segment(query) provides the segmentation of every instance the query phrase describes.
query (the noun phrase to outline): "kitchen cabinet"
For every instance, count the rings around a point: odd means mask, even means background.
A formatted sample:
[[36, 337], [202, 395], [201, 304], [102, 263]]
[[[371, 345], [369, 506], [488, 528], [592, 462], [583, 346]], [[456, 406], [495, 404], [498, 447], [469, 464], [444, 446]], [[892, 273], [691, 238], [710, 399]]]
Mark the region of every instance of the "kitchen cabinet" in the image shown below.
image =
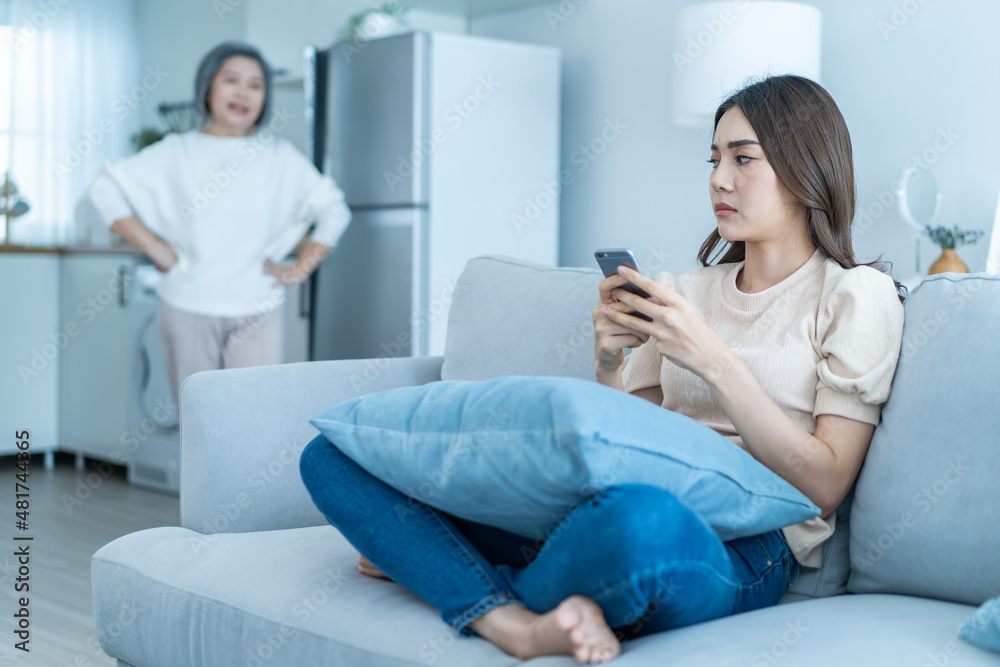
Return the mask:
[[129, 298], [137, 257], [129, 254], [81, 254], [63, 255], [60, 297], [61, 327], [65, 330], [73, 329], [77, 332], [60, 356], [60, 449], [82, 456], [121, 463], [122, 438], [128, 435], [130, 401], [134, 400], [132, 388], [132, 359], [134, 346], [129, 314]]
[[[0, 455], [16, 453], [15, 433], [28, 429], [33, 453], [47, 453], [46, 464], [52, 466], [51, 452], [59, 450], [76, 454], [81, 465], [84, 456], [118, 463], [134, 420], [130, 405], [136, 400], [134, 382], [136, 340], [130, 310], [133, 279], [140, 256], [126, 252], [70, 252], [60, 249], [0, 253], [0, 310], [3, 314], [0, 337]], [[283, 316], [285, 328], [283, 353], [285, 363], [308, 361], [309, 299], [308, 284], [287, 290]]]
[[0, 253], [0, 371], [0, 455], [17, 453], [14, 433], [26, 430], [30, 433], [30, 452], [36, 453], [48, 452], [47, 464], [51, 465], [51, 454], [58, 446], [58, 389], [60, 377], [59, 361], [61, 354], [75, 342], [74, 334], [63, 329], [59, 319], [59, 255], [52, 253], [5, 253]]
[[[130, 319], [131, 297], [137, 257], [126, 255], [107, 256], [78, 254], [63, 256], [61, 297], [63, 326], [77, 325], [79, 333], [61, 356], [60, 398], [61, 450], [97, 459], [119, 462], [129, 448], [130, 436], [138, 425], [129, 405], [136, 400], [134, 379], [137, 343], [132, 337], [139, 335]], [[308, 302], [303, 300], [304, 288], [287, 289], [283, 316], [285, 325], [284, 358], [286, 362], [306, 361], [308, 353]], [[158, 344], [159, 338], [154, 329], [152, 344]]]

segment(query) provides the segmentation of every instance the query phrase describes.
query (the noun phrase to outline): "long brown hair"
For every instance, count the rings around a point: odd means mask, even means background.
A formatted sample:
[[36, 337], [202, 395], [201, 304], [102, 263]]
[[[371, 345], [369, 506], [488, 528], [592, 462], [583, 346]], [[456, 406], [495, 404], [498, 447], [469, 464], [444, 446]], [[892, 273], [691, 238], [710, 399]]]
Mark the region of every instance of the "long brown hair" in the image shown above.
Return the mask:
[[[798, 75], [771, 76], [744, 87], [721, 104], [716, 111], [714, 125], [716, 129], [723, 115], [732, 108], [739, 108], [756, 134], [761, 147], [780, 182], [807, 211], [807, 223], [811, 240], [823, 253], [846, 269], [864, 265], [887, 273], [889, 263], [881, 259], [861, 265], [855, 259], [852, 245], [851, 226], [856, 206], [851, 139], [843, 116], [829, 93], [817, 83]], [[697, 258], [705, 267], [721, 254], [717, 263], [739, 262], [745, 260], [745, 241], [730, 242], [723, 239], [716, 228], [702, 244]], [[894, 280], [901, 302], [906, 298], [906, 288]]]

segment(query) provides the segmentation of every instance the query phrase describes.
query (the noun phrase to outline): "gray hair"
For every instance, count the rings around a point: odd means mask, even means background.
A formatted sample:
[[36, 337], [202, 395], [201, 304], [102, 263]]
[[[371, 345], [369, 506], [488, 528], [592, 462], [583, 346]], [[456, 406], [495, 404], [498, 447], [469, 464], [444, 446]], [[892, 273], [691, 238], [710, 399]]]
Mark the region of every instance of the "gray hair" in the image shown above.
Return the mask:
[[196, 111], [201, 115], [203, 122], [207, 122], [211, 115], [208, 103], [208, 98], [213, 80], [227, 59], [234, 56], [242, 56], [250, 58], [258, 62], [264, 74], [265, 88], [265, 97], [260, 117], [254, 122], [253, 127], [259, 127], [269, 119], [271, 109], [272, 89], [272, 74], [271, 69], [257, 48], [247, 43], [232, 41], [220, 43], [203, 57], [198, 67], [195, 82], [195, 92], [194, 103]]

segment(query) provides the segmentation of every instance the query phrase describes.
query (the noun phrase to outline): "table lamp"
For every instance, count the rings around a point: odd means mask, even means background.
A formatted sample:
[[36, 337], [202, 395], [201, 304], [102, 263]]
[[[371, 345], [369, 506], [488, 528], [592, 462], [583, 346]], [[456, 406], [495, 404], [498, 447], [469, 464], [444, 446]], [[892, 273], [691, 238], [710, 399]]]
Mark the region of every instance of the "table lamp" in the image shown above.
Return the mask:
[[821, 13], [818, 8], [795, 2], [769, 1], [717, 1], [684, 6], [676, 12], [674, 24], [673, 81], [673, 116], [675, 123], [683, 127], [700, 128], [710, 127], [716, 108], [727, 96], [741, 87], [752, 77], [761, 78], [768, 75], [797, 74], [819, 82], [821, 45]]
[[992, 275], [1000, 274], [1000, 202], [998, 202], [997, 210], [995, 216], [987, 259], [985, 273]]

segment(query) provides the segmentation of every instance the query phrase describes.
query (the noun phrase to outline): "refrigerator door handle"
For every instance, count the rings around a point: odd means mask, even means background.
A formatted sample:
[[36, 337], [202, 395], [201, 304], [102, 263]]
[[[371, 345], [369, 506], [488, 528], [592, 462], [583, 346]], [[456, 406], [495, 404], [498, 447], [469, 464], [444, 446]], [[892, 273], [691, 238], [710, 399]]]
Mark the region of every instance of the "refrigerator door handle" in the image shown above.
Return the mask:
[[299, 286], [299, 303], [298, 314], [301, 319], [309, 319], [311, 315], [311, 305], [310, 301], [312, 292], [312, 287], [313, 277], [311, 274], [310, 278], [302, 282]]

